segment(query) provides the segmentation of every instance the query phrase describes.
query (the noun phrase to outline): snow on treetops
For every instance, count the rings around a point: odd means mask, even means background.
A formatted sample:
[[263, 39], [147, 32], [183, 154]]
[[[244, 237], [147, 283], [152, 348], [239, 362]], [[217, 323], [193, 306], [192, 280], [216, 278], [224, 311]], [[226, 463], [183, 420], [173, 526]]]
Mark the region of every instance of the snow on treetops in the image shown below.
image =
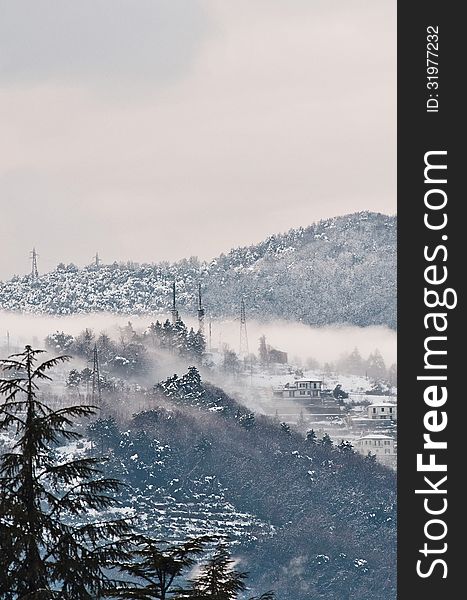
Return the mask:
[[79, 269], [74, 265], [60, 265], [52, 272], [39, 274], [39, 278], [33, 280], [27, 275], [0, 282], [0, 309], [26, 313], [64, 315], [104, 312], [131, 315], [161, 315], [171, 310], [172, 284], [176, 281], [178, 310], [196, 315], [198, 282], [203, 285], [203, 301], [213, 317], [230, 318], [238, 314], [239, 298], [244, 295], [249, 318], [268, 319], [285, 318], [311, 325], [350, 324], [358, 326], [381, 325], [396, 328], [396, 218], [372, 213], [359, 213], [333, 219], [273, 236], [258, 244], [233, 250], [210, 261], [203, 262], [193, 258], [172, 263], [146, 264], [122, 263], [92, 265]]

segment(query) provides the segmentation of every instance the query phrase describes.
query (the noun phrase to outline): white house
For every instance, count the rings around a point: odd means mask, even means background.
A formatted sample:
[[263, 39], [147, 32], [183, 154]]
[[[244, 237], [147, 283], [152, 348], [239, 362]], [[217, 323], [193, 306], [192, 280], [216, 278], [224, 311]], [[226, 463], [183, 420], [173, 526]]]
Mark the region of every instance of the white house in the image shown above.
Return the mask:
[[375, 403], [368, 406], [368, 418], [381, 420], [382, 419], [388, 419], [393, 421], [397, 421], [397, 405], [389, 403]]
[[377, 459], [384, 464], [391, 466], [395, 466], [396, 458], [395, 442], [393, 437], [380, 434], [369, 434], [357, 439], [354, 443], [355, 449], [362, 454], [366, 456], [370, 453], [376, 456]]
[[320, 398], [322, 390], [323, 382], [320, 380], [315, 380], [304, 378], [296, 380], [294, 383], [290, 384], [289, 383], [274, 389], [274, 395], [285, 399], [292, 398], [299, 399]]

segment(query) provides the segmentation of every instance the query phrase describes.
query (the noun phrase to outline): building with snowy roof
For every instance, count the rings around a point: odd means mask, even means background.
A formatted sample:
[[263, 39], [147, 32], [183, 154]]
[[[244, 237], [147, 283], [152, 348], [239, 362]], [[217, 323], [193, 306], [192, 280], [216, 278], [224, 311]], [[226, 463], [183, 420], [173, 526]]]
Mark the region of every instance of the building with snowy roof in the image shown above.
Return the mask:
[[274, 389], [274, 395], [286, 399], [301, 399], [320, 398], [322, 394], [323, 381], [305, 378], [301, 378], [290, 384], [288, 383]]

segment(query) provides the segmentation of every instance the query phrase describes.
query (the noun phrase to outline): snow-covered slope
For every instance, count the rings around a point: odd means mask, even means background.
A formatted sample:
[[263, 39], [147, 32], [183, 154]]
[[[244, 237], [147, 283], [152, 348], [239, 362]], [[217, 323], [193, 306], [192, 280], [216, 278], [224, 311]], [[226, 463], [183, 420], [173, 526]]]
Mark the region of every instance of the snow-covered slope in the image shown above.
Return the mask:
[[171, 303], [171, 285], [176, 280], [178, 305], [181, 310], [195, 312], [198, 282], [203, 283], [205, 307], [212, 316], [227, 317], [239, 314], [239, 298], [244, 296], [249, 316], [257, 318], [285, 318], [314, 325], [345, 323], [363, 326], [380, 325], [396, 326], [396, 218], [378, 214], [365, 212], [327, 220], [306, 228], [294, 229], [285, 234], [275, 235], [256, 245], [236, 249], [209, 262], [201, 262], [194, 258], [171, 264], [115, 264], [79, 269], [73, 265], [59, 265], [55, 271], [41, 275], [38, 282], [32, 283], [26, 275], [0, 284], [0, 309], [61, 315], [104, 311], [127, 314], [155, 314], [167, 310]]
[[[132, 416], [121, 410], [127, 395], [104, 395], [103, 418], [77, 425], [86, 438], [54, 448], [58, 464], [70, 458], [106, 455], [105, 474], [122, 480], [126, 485], [116, 496], [120, 506], [101, 516], [134, 516], [136, 528], [159, 539], [177, 541], [194, 534], [212, 534], [230, 537], [236, 557], [250, 574], [252, 590], [274, 589], [281, 600], [296, 600], [344, 598], [348, 589], [353, 589], [355, 598], [394, 599], [395, 576], [396, 499], [395, 474], [373, 461], [354, 453], [349, 447], [311, 439], [262, 415], [256, 415], [218, 387], [202, 381], [195, 368], [185, 375], [170, 378], [144, 393], [149, 408]], [[0, 453], [11, 447], [12, 436], [0, 435]], [[100, 513], [89, 512], [89, 519], [100, 518]], [[72, 397], [63, 396], [62, 401], [71, 401]]]

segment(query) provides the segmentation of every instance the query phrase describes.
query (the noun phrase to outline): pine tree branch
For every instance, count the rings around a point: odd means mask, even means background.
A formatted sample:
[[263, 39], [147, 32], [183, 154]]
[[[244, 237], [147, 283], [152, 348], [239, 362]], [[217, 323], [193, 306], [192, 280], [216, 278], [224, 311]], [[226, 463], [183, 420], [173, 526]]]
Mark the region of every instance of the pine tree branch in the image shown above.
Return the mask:
[[0, 421], [0, 429], [5, 429], [9, 427], [11, 423], [15, 422], [22, 426], [25, 426], [25, 421], [16, 415], [15, 414], [7, 413], [3, 411], [0, 410], [0, 414], [4, 413], [5, 417]]
[[[43, 362], [37, 367], [33, 370], [32, 375], [33, 378], [38, 377], [42, 377], [45, 370], [49, 370], [61, 363], [68, 362], [72, 357], [68, 355], [62, 355], [48, 360]], [[43, 377], [50, 379], [48, 376]]]
[[13, 370], [21, 370], [25, 368], [25, 362], [23, 361], [17, 361], [12, 359], [12, 357], [19, 356], [24, 356], [21, 354], [16, 354], [18, 355], [13, 355], [8, 359], [0, 359], [0, 368], [6, 371]]
[[10, 379], [0, 379], [0, 394], [8, 396], [6, 397], [7, 402], [11, 398], [13, 398], [20, 392], [27, 394], [28, 392], [27, 388], [22, 386], [20, 383], [28, 381], [22, 378], [14, 378]]
[[68, 479], [72, 479], [76, 477], [90, 477], [101, 473], [101, 469], [92, 466], [102, 462], [94, 458], [81, 458], [48, 467], [44, 472], [39, 475], [39, 478], [46, 477], [50, 477], [55, 482], [64, 481], [66, 484]]

